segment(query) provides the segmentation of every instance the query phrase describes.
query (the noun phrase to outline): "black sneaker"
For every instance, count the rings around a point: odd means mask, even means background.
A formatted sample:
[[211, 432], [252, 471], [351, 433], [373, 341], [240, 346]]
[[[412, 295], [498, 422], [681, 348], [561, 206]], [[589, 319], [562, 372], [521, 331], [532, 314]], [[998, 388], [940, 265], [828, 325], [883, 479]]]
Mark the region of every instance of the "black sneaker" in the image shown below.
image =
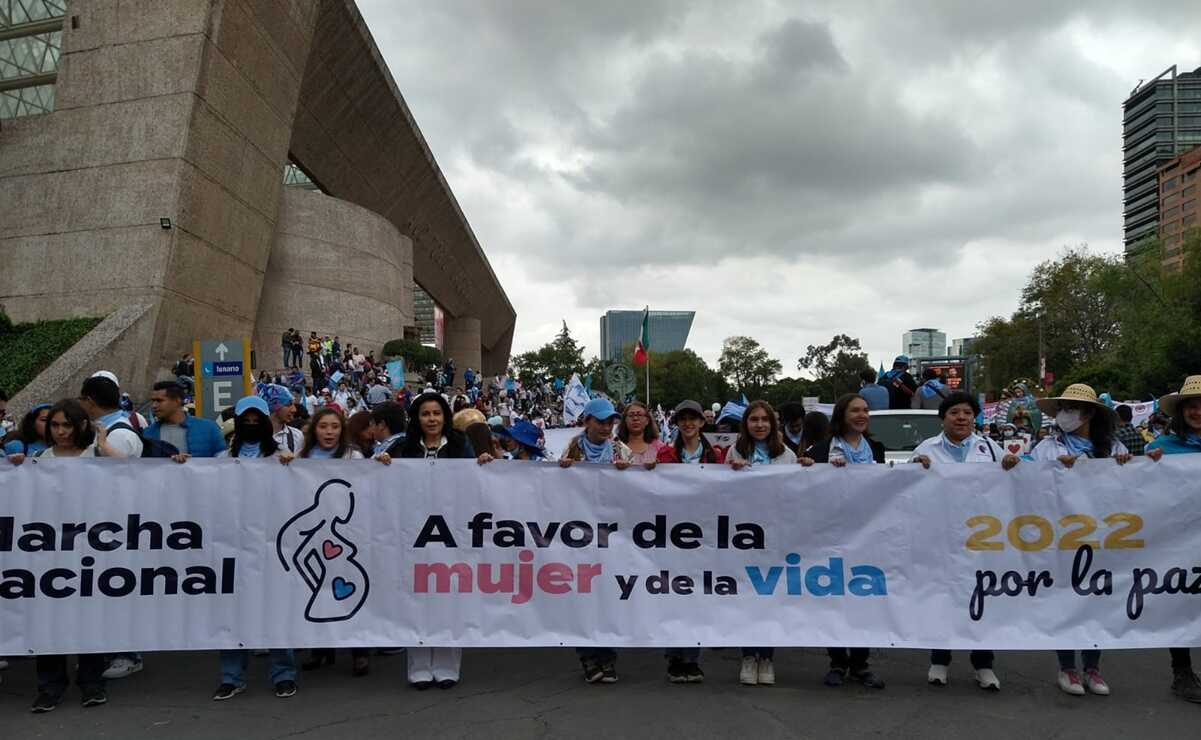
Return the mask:
[[295, 695], [298, 688], [296, 682], [289, 680], [284, 680], [275, 684], [275, 696], [278, 698], [288, 698]]
[[215, 692], [212, 698], [215, 701], [222, 701], [231, 699], [245, 690], [244, 687], [226, 683], [222, 683]]
[[1175, 670], [1174, 678], [1171, 689], [1174, 694], [1184, 700], [1195, 703], [1201, 703], [1201, 681], [1191, 669]]
[[826, 686], [831, 687], [841, 687], [845, 681], [846, 675], [845, 669], [839, 668], [831, 668], [824, 677], [823, 681]]
[[885, 688], [885, 682], [876, 674], [869, 669], [865, 668], [851, 673], [850, 677], [864, 686], [868, 688], [881, 689]]
[[61, 697], [56, 698], [45, 692], [40, 692], [31, 707], [31, 712], [36, 714], [47, 713], [53, 711], [61, 700]]
[[602, 668], [597, 662], [586, 660], [581, 661], [585, 681], [591, 684], [599, 682], [603, 677], [604, 673]]
[[103, 705], [107, 703], [107, 696], [104, 689], [96, 688], [83, 690], [82, 699], [82, 707], [87, 708]]
[[683, 669], [689, 683], [700, 683], [704, 681], [704, 674], [698, 664], [694, 662], [684, 663]]
[[618, 680], [615, 663], [607, 663], [602, 668], [602, 673], [601, 682], [609, 684], [616, 683]]
[[686, 665], [682, 660], [674, 659], [669, 661], [667, 669], [667, 677], [670, 683], [687, 683], [689, 679], [686, 669]]

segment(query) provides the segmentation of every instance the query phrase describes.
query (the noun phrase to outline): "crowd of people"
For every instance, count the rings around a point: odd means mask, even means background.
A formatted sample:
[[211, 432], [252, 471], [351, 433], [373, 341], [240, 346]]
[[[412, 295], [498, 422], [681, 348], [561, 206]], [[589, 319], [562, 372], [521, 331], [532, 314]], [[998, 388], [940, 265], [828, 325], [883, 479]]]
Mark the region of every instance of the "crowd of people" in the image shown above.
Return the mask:
[[[395, 387], [375, 359], [313, 335], [308, 339], [312, 375], [305, 379], [293, 349], [287, 356], [289, 366], [274, 377], [260, 376], [255, 394], [239, 399], [219, 423], [189, 414], [190, 386], [177, 377], [155, 383], [151, 393], [152, 422], [132, 411], [114, 374], [102, 370], [85, 380], [77, 396], [38, 404], [14, 424], [5, 418], [7, 399], [0, 393], [0, 419], [5, 423], [4, 452], [10, 465], [20, 465], [32, 457], [169, 458], [182, 465], [194, 458], [274, 458], [286, 466], [297, 458], [361, 460], [389, 466], [396, 458], [464, 458], [486, 464], [501, 460], [655, 468], [659, 464], [709, 464], [743, 470], [761, 465], [847, 466], [886, 463], [884, 446], [871, 436], [871, 412], [883, 408], [927, 408], [936, 410], [943, 432], [918, 444], [908, 462], [923, 466], [969, 463], [995, 465], [1007, 471], [1031, 461], [1047, 461], [1071, 469], [1081, 457], [1106, 459], [1123, 466], [1136, 454], [1158, 461], [1166, 454], [1201, 453], [1201, 375], [1190, 376], [1178, 393], [1159, 399], [1164, 431], [1150, 440], [1131, 430], [1129, 417], [1111, 408], [1087, 385], [1071, 385], [1058, 397], [1029, 400], [1047, 421], [1045, 434], [1023, 455], [1014, 454], [987, 434], [976, 397], [946, 388], [936, 376], [913, 379], [902, 356], [887, 374], [864, 373], [860, 391], [839, 398], [828, 415], [789, 401], [777, 409], [765, 401], [705, 406], [693, 399], [680, 402], [667, 418], [635, 400], [617, 406], [604, 397], [588, 400], [578, 420], [580, 430], [558, 456], [546, 452], [543, 429], [562, 409], [562, 390], [555, 382], [519, 390], [509, 378], [486, 380], [468, 368], [458, 386], [452, 362], [425, 388]], [[107, 702], [106, 682], [136, 673], [146, 665], [141, 654], [79, 655], [77, 679], [85, 708]], [[417, 689], [451, 689], [459, 683], [462, 650], [449, 647], [408, 647], [408, 682]], [[1100, 671], [1101, 651], [1084, 650], [1078, 666], [1075, 651], [1058, 651], [1057, 686], [1071, 696], [1108, 695], [1110, 688]], [[851, 682], [882, 690], [886, 682], [871, 668], [867, 647], [830, 647], [825, 685], [835, 687]], [[333, 662], [333, 651], [319, 650], [299, 665], [293, 650], [269, 650], [269, 677], [278, 698], [296, 694], [300, 668], [315, 670]], [[61, 703], [69, 682], [66, 656], [36, 656], [38, 692], [31, 711], [48, 713]], [[214, 700], [228, 700], [245, 690], [250, 652], [222, 650]], [[744, 685], [773, 685], [776, 681], [772, 646], [744, 646], [737, 680]], [[617, 682], [617, 650], [604, 647], [577, 648], [584, 680], [592, 685]], [[666, 676], [673, 684], [704, 681], [699, 647], [666, 650]], [[1201, 703], [1201, 688], [1186, 647], [1171, 651], [1172, 691], [1184, 700]], [[969, 655], [978, 686], [992, 692], [1000, 689], [993, 653], [984, 646]], [[950, 651], [932, 651], [927, 679], [933, 685], [947, 684]], [[363, 676], [369, 670], [370, 652], [362, 648], [352, 651], [352, 673]], [[736, 433], [731, 444], [716, 444], [706, 436], [706, 431]], [[300, 334], [288, 332], [284, 347], [295, 347]]]

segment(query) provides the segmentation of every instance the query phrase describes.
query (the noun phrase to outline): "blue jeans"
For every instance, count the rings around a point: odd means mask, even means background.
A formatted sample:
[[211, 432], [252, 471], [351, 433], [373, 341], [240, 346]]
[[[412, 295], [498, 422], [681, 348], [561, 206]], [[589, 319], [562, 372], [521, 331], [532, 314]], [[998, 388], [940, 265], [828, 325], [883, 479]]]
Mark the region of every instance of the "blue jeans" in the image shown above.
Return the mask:
[[[1082, 666], [1083, 670], [1098, 669], [1101, 655], [1101, 650], [1081, 650]], [[1076, 668], [1075, 661], [1075, 651], [1071, 650], [1056, 650], [1060, 670], [1073, 670]]]
[[[221, 683], [226, 683], [245, 688], [246, 683], [244, 677], [250, 656], [250, 650], [221, 650], [220, 655]], [[295, 682], [297, 673], [293, 649], [271, 649], [270, 654], [270, 678], [273, 685], [286, 680]]]

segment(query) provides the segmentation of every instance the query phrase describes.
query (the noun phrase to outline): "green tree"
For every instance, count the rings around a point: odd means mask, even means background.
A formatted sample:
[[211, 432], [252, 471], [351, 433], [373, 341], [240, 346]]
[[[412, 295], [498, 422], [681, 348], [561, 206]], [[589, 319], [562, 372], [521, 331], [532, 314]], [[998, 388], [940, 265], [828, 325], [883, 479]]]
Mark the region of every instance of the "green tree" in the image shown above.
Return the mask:
[[821, 396], [821, 392], [816, 382], [810, 379], [785, 377], [765, 388], [760, 397], [770, 403], [777, 408], [782, 404], [789, 401], [801, 402], [806, 396]]
[[[681, 401], [687, 399], [695, 400], [704, 406], [727, 397], [728, 389], [722, 375], [709, 367], [701, 357], [690, 349], [666, 352], [649, 352], [651, 391], [651, 402], [668, 410], [672, 409]], [[646, 400], [646, 368], [634, 366], [636, 383], [635, 398]], [[632, 364], [632, 348], [626, 348], [626, 361]]]
[[725, 338], [719, 361], [719, 371], [734, 391], [746, 394], [748, 398], [760, 396], [763, 389], [769, 385], [782, 370], [781, 362], [770, 357], [769, 353], [755, 340], [746, 336], [733, 336]]
[[515, 356], [511, 363], [521, 382], [526, 383], [540, 382], [547, 378], [569, 379], [572, 373], [584, 370], [583, 348], [571, 335], [565, 320], [561, 330], [551, 342], [538, 349]]
[[872, 369], [867, 355], [862, 349], [859, 340], [844, 334], [834, 335], [829, 343], [822, 345], [809, 345], [804, 356], [799, 359], [797, 365], [799, 370], [810, 371], [814, 376], [814, 388], [822, 399], [834, 400], [844, 394], [857, 391], [860, 386], [859, 374], [866, 369]]
[[386, 358], [394, 358], [399, 357], [405, 360], [405, 371], [420, 374], [433, 367], [440, 367], [442, 363], [442, 356], [439, 350], [412, 340], [400, 339], [389, 340], [384, 346], [382, 354]]
[[1038, 373], [1038, 327], [1036, 319], [1017, 312], [1012, 318], [993, 317], [977, 326], [977, 335], [971, 350], [982, 358], [974, 371], [971, 387], [995, 394], [1019, 377], [1036, 377]]
[[1063, 375], [1075, 367], [1096, 361], [1113, 346], [1118, 336], [1120, 299], [1115, 290], [1121, 282], [1120, 274], [1125, 268], [1119, 257], [1092, 254], [1084, 245], [1067, 249], [1056, 259], [1043, 262], [1034, 269], [1022, 293], [1019, 314], [1040, 324], [1048, 370]]

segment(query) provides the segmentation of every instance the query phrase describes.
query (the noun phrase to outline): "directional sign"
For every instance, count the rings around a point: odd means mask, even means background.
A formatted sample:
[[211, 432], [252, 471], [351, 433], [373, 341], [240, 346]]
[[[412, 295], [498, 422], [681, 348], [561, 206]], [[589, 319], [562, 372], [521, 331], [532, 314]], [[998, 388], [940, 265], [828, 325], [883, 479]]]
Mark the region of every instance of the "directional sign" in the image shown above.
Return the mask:
[[213, 340], [197, 340], [193, 342], [193, 350], [196, 366], [199, 371], [195, 387], [195, 412], [197, 416], [215, 420], [223, 410], [234, 405], [239, 398], [251, 394], [253, 385], [251, 371], [249, 339], [217, 339]]

